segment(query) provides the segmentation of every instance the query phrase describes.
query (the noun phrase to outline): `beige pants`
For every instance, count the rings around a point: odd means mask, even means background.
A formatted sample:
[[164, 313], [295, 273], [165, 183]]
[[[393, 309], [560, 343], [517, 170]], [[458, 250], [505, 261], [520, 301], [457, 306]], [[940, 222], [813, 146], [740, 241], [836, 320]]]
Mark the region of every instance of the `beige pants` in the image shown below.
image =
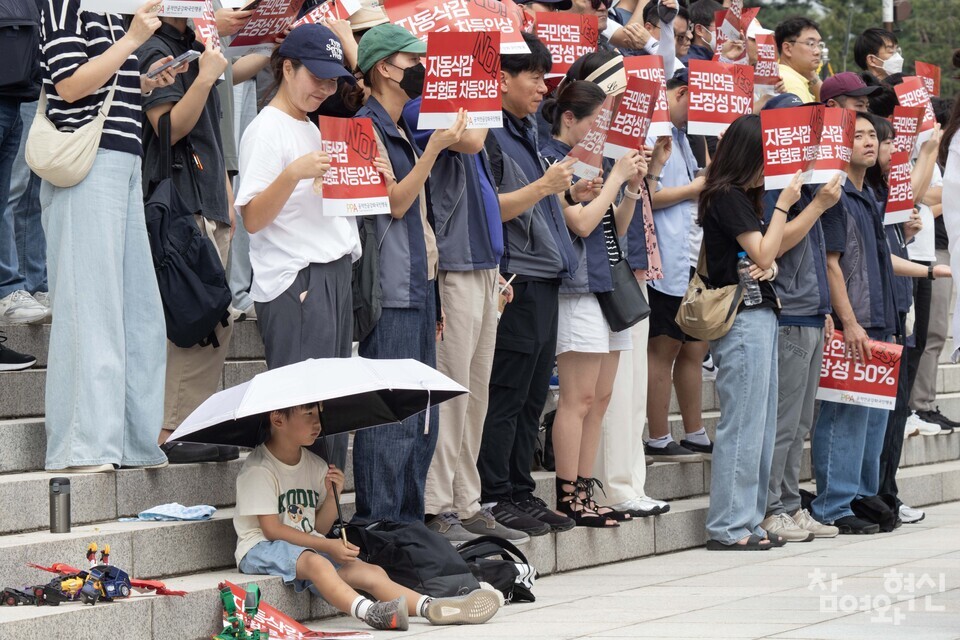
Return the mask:
[[[194, 346], [190, 348], [181, 348], [167, 341], [167, 362], [165, 384], [164, 413], [163, 430], [174, 430], [203, 402], [216, 392], [223, 373], [224, 364], [229, 348], [233, 327], [232, 318], [226, 328], [218, 323], [215, 333], [220, 344], [219, 348]], [[222, 262], [226, 265], [230, 242], [230, 227], [226, 224], [208, 220], [198, 215], [195, 219], [201, 231], [214, 242]]]
[[488, 400], [488, 386], [493, 360], [497, 326], [497, 269], [462, 272], [440, 271], [439, 284], [441, 301], [446, 314], [446, 324], [442, 340], [437, 346], [437, 369], [469, 390], [469, 394], [459, 396], [440, 405], [438, 438], [435, 453], [428, 472], [425, 490], [425, 513], [433, 514], [454, 511], [462, 518], [469, 518], [478, 511], [481, 488], [477, 464]]
[[[630, 328], [633, 345], [632, 350], [621, 353], [612, 395], [602, 426], [601, 439], [596, 462], [595, 473], [604, 486], [606, 504], [613, 505], [632, 499], [646, 496], [644, 489], [646, 477], [646, 468], [642, 437], [646, 416], [647, 384], [647, 348], [649, 323], [646, 319]], [[642, 288], [646, 296], [646, 284]]]

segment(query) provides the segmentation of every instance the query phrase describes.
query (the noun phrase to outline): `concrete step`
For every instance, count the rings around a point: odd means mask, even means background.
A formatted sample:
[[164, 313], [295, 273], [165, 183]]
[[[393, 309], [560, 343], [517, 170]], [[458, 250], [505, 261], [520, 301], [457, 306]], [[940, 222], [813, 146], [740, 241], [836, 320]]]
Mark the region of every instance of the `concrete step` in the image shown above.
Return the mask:
[[[169, 586], [190, 591], [185, 598], [142, 596], [95, 607], [72, 604], [55, 607], [0, 607], [0, 638], [40, 638], [61, 637], [65, 628], [75, 637], [101, 636], [104, 629], [124, 629], [122, 638], [159, 640], [206, 637], [219, 630], [220, 610], [215, 586], [224, 579], [244, 585], [255, 581], [261, 588], [264, 599], [297, 620], [325, 619], [336, 613], [318, 598], [283, 587], [278, 578], [242, 576], [233, 570], [203, 571], [201, 567], [211, 564], [196, 557], [204, 552], [221, 563], [233, 550], [232, 529], [219, 532], [225, 521], [222, 517], [210, 523], [180, 523], [170, 526], [140, 526], [125, 538], [122, 532], [115, 552], [118, 565], [139, 572], [156, 566], [159, 572], [170, 566], [193, 566], [192, 574], [166, 580]], [[675, 501], [667, 514], [626, 523], [614, 531], [578, 528], [568, 532], [535, 538], [523, 549], [531, 563], [544, 575], [700, 546], [705, 542], [704, 526], [708, 504], [707, 496]], [[905, 469], [899, 479], [902, 499], [915, 507], [960, 499], [960, 460]], [[199, 531], [203, 524], [206, 536], [217, 536], [218, 548], [208, 549], [198, 535], [183, 541], [178, 530]], [[82, 555], [86, 543], [85, 532], [78, 532], [64, 547], [64, 552]], [[337, 619], [321, 622], [320, 629], [337, 630]]]

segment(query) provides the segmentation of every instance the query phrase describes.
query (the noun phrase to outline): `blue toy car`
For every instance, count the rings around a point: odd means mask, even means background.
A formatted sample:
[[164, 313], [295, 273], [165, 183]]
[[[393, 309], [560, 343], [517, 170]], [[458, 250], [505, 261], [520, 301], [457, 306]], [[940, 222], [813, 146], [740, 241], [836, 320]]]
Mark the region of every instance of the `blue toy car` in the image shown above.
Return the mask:
[[125, 598], [131, 595], [131, 582], [127, 573], [111, 565], [99, 565], [91, 568], [81, 590], [81, 599], [83, 603], [92, 605], [101, 600], [110, 601], [116, 598]]

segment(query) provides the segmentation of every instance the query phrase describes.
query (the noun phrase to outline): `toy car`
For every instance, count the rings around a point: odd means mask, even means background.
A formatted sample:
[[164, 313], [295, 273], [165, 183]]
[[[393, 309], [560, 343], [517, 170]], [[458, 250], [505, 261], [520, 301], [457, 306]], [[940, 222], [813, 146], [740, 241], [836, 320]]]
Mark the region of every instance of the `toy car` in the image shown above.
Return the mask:
[[87, 604], [96, 604], [99, 600], [109, 601], [119, 597], [124, 598], [129, 597], [131, 593], [131, 582], [127, 573], [111, 565], [99, 565], [90, 569], [80, 592], [81, 601]]
[[32, 605], [36, 604], [36, 597], [16, 589], [8, 588], [0, 592], [0, 605], [12, 606], [23, 605]]
[[76, 587], [71, 593], [69, 587], [65, 590], [62, 585], [67, 580], [54, 579], [50, 583], [33, 587], [32, 589], [36, 605], [42, 605], [57, 606], [63, 602], [74, 600], [78, 597], [79, 590]]

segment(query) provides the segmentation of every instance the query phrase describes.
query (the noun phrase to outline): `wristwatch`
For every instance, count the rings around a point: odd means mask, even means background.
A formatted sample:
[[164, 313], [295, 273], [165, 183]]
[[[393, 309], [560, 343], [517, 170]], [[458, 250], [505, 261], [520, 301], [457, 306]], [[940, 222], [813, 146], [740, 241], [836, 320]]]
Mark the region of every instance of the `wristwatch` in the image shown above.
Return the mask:
[[934, 266], [932, 265], [928, 265], [928, 270], [927, 279], [930, 280], [934, 280], [936, 279], [934, 273]]
[[574, 206], [581, 203], [574, 200], [572, 196], [571, 190], [569, 189], [565, 190], [563, 196], [566, 203], [570, 206]]

